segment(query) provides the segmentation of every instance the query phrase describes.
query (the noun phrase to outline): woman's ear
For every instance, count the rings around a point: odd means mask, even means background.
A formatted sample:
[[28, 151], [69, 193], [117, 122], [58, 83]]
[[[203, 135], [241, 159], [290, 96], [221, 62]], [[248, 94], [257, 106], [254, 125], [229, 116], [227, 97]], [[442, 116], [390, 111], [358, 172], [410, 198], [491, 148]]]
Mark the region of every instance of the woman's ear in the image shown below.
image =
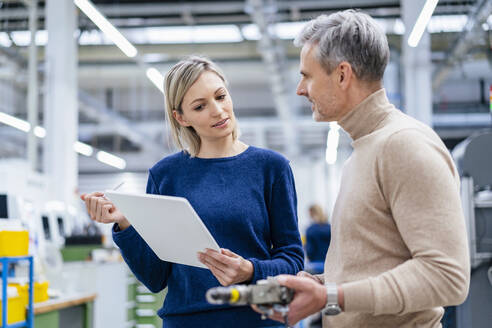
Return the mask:
[[173, 116], [180, 125], [184, 127], [188, 127], [191, 125], [182, 117], [184, 116], [177, 111], [178, 110], [173, 110]]

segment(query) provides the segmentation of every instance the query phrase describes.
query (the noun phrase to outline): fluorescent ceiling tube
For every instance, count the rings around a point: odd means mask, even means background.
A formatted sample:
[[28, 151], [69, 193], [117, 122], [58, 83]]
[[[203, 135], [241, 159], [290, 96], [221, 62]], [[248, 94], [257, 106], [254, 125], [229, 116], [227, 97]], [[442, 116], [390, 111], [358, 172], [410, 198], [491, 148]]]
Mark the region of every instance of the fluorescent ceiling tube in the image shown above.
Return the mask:
[[[20, 130], [27, 133], [30, 131], [30, 123], [28, 122], [2, 112], [0, 112], [0, 122]], [[99, 151], [97, 154], [97, 159], [102, 162], [109, 165], [123, 170], [126, 166], [126, 161], [119, 157], [103, 151]], [[73, 147], [77, 153], [87, 156], [92, 156], [93, 152], [93, 148], [89, 145], [81, 142], [76, 140]], [[36, 137], [40, 138], [44, 138], [46, 135], [46, 129], [40, 126], [36, 126], [34, 129], [34, 133]]]
[[416, 47], [418, 44], [436, 7], [439, 0], [427, 0], [423, 7], [423, 8], [412, 30], [408, 39], [408, 45], [411, 47]]
[[98, 26], [101, 31], [121, 49], [127, 56], [132, 58], [137, 55], [137, 49], [115, 28], [96, 8], [89, 0], [74, 0], [74, 2], [79, 9], [87, 15], [96, 26]]
[[27, 133], [30, 129], [30, 123], [26, 121], [19, 119], [15, 117], [2, 112], [0, 112], [0, 122], [20, 130]]
[[164, 91], [163, 89], [164, 79], [163, 75], [155, 68], [148, 68], [146, 72], [147, 77], [151, 80], [154, 85], [163, 93]]
[[[31, 128], [31, 124], [25, 120], [19, 119], [15, 117], [2, 112], [0, 112], [0, 122], [20, 130], [27, 133], [29, 132]], [[36, 137], [43, 138], [46, 136], [46, 130], [42, 127], [37, 125], [34, 129], [34, 133]]]
[[124, 169], [126, 166], [126, 161], [123, 159], [117, 156], [111, 154], [104, 151], [98, 151], [96, 155], [96, 157], [99, 161], [111, 166], [115, 167], [119, 169]]
[[84, 155], [88, 157], [92, 156], [93, 152], [93, 148], [89, 145], [85, 143], [78, 141], [77, 140], [74, 144], [74, 150], [78, 153]]
[[46, 136], [46, 132], [45, 128], [38, 126], [37, 125], [34, 129], [34, 135], [39, 138], [44, 138]]

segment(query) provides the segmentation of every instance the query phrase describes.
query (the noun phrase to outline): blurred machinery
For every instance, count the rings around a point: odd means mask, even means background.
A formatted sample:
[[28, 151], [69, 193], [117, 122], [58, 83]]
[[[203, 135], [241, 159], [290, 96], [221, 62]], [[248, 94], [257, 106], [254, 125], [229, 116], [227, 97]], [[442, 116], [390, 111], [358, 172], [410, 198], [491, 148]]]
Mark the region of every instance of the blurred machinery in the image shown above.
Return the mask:
[[452, 153], [461, 177], [461, 197], [469, 242], [471, 266], [472, 270], [469, 296], [463, 305], [459, 306], [456, 313], [456, 327], [479, 328], [490, 327], [492, 319], [492, 280], [490, 276], [492, 271], [492, 132], [484, 132], [468, 138], [456, 146]]
[[224, 287], [215, 287], [208, 290], [206, 294], [207, 301], [212, 304], [251, 305], [256, 305], [262, 314], [262, 319], [265, 319], [275, 311], [283, 314], [286, 327], [289, 327], [287, 319], [288, 309], [289, 304], [293, 299], [295, 291], [279, 284], [274, 276], [266, 279], [260, 280], [255, 284], [247, 285], [235, 285]]
[[206, 294], [206, 298], [209, 303], [214, 304], [250, 305], [253, 304], [255, 305], [271, 307], [277, 305], [286, 306], [292, 301], [294, 293], [293, 290], [279, 284], [274, 277], [268, 277], [268, 279], [260, 280], [256, 284], [246, 285], [235, 285], [224, 287], [215, 287], [208, 290]]

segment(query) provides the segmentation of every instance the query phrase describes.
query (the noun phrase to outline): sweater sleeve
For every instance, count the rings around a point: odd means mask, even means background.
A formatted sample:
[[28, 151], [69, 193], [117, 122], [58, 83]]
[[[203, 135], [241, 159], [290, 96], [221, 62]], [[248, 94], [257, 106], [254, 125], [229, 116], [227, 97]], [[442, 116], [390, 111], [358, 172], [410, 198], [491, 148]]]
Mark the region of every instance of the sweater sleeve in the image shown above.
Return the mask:
[[[161, 260], [157, 256], [144, 240], [132, 226], [120, 232], [116, 224], [113, 228], [113, 239], [120, 249], [122, 256], [129, 267], [136, 277], [140, 281], [151, 291], [155, 293], [163, 289], [167, 286], [167, 280], [171, 272], [172, 264]], [[158, 194], [158, 191], [153, 181], [151, 172], [150, 171], [147, 186], [147, 194]]]
[[270, 250], [270, 259], [266, 260], [261, 260], [253, 258], [248, 259], [252, 262], [254, 268], [252, 282], [271, 276], [275, 276], [281, 274], [295, 274], [303, 269], [303, 264], [304, 254], [298, 229], [297, 218], [297, 201], [294, 180], [292, 172], [286, 161], [285, 167], [281, 169], [273, 184], [271, 194], [271, 199], [268, 210], [269, 214], [270, 231], [272, 246]]
[[343, 284], [346, 311], [366, 312], [376, 314], [405, 314], [435, 307], [460, 304], [464, 301], [468, 293], [470, 270], [466, 231], [460, 199], [457, 173], [451, 158], [444, 146], [415, 130], [407, 129], [392, 135], [387, 141], [378, 160], [378, 172], [381, 189], [402, 239], [411, 254], [411, 258], [398, 266], [375, 277]]

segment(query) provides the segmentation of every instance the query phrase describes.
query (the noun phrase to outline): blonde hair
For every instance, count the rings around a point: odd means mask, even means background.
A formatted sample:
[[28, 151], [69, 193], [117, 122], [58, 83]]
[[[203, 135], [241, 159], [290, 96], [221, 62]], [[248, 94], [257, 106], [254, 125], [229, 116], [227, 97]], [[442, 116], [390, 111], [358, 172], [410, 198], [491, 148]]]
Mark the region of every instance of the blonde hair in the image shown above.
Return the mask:
[[310, 213], [313, 220], [317, 223], [327, 223], [328, 221], [328, 219], [320, 205], [316, 204], [314, 204], [309, 207], [309, 209]]
[[[179, 114], [183, 114], [182, 105], [183, 98], [192, 85], [197, 81], [203, 72], [207, 71], [215, 73], [224, 83], [227, 87], [227, 82], [223, 73], [212, 61], [205, 57], [199, 56], [188, 56], [183, 59], [173, 66], [166, 75], [164, 83], [164, 87], [166, 114], [173, 139], [177, 148], [187, 151], [193, 157], [199, 153], [201, 145], [201, 141], [200, 137], [193, 127], [185, 127], [180, 125], [173, 115], [173, 111], [177, 111]], [[237, 123], [232, 133], [233, 141], [238, 138]]]

